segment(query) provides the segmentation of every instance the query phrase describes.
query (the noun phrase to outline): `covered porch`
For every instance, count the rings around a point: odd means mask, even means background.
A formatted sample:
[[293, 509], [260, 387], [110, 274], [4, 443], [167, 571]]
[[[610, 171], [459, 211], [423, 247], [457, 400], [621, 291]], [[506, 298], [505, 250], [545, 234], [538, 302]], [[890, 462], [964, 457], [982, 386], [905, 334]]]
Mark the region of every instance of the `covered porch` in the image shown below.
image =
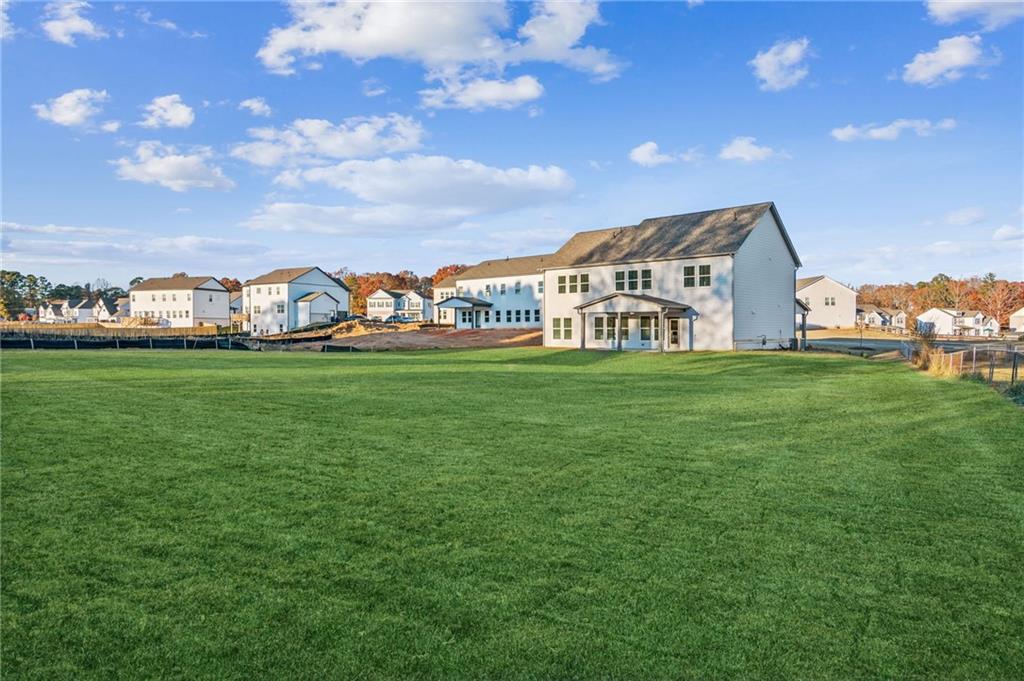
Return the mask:
[[800, 327], [799, 350], [806, 350], [807, 342], [807, 317], [812, 308], [809, 305], [797, 297], [795, 300], [795, 314], [800, 317]]
[[692, 350], [694, 346], [695, 320], [700, 316], [693, 308], [684, 303], [642, 294], [617, 292], [574, 307], [578, 315], [580, 332], [579, 343], [580, 349], [672, 351]]
[[485, 325], [490, 325], [490, 312], [492, 304], [484, 300], [474, 297], [460, 296], [445, 299], [437, 304], [438, 310], [453, 310], [454, 323], [455, 329], [472, 329], [485, 328]]

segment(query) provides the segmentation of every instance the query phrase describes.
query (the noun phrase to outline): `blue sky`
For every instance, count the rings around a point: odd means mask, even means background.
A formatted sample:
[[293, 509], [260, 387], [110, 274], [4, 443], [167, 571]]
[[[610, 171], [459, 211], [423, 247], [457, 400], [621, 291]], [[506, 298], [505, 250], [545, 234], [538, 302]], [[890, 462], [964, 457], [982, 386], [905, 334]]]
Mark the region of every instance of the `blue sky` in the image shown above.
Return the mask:
[[385, 5], [241, 3], [5, 3], [2, 51], [3, 265], [60, 281], [127, 280], [179, 271], [246, 278], [280, 266], [313, 264], [332, 269], [432, 271], [442, 264], [551, 251], [574, 231], [634, 223], [649, 217], [774, 199], [805, 265], [800, 274], [828, 273], [849, 283], [915, 281], [941, 271], [956, 276], [994, 272], [1003, 277], [1024, 278], [1022, 6], [1018, 3], [678, 3]]

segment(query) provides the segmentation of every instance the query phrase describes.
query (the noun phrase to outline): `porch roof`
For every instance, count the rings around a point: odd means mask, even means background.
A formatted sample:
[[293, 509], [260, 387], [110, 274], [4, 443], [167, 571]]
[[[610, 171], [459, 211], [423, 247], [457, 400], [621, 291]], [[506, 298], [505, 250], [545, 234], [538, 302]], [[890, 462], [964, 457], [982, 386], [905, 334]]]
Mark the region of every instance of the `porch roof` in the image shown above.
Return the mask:
[[439, 308], [463, 309], [481, 307], [479, 308], [491, 308], [492, 304], [479, 298], [462, 296], [463, 297], [456, 296], [445, 299], [436, 305]]
[[633, 303], [639, 308], [656, 308], [660, 310], [685, 311], [692, 310], [692, 307], [684, 303], [644, 294], [636, 294], [620, 292], [616, 292], [584, 303], [575, 307], [576, 310], [583, 311], [590, 307], [615, 300], [621, 300], [627, 303]]

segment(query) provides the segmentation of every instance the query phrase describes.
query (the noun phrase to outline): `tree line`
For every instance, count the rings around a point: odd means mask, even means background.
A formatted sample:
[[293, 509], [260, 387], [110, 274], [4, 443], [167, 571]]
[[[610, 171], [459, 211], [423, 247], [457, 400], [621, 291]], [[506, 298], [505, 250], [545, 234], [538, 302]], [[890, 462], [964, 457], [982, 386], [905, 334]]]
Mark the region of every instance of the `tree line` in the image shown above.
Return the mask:
[[874, 285], [866, 284], [858, 288], [858, 304], [874, 304], [881, 307], [905, 310], [911, 318], [933, 307], [980, 311], [986, 315], [994, 318], [1004, 327], [1008, 326], [1009, 315], [1024, 306], [1024, 281], [998, 280], [993, 272], [980, 277], [956, 279], [941, 273], [926, 281], [920, 281], [915, 284], [907, 283]]

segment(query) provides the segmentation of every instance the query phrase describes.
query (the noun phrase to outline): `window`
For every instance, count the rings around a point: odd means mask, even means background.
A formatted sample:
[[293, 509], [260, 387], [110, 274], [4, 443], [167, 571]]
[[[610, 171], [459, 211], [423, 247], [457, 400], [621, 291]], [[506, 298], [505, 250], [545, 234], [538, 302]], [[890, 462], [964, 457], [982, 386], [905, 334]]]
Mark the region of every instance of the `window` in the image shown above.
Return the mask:
[[625, 271], [615, 271], [615, 291], [625, 291]]
[[568, 275], [568, 293], [578, 293], [578, 275]]
[[131, 297], [131, 302], [135, 302], [136, 301], [136, 297], [135, 294], [132, 294]]
[[463, 323], [468, 323], [469, 319], [469, 312], [466, 310], [462, 310], [461, 313], [461, 318]]
[[557, 340], [561, 339], [561, 318], [552, 318], [552, 338]]
[[696, 279], [695, 274], [696, 270], [695, 266], [688, 265], [683, 267], [683, 286], [686, 288], [693, 288], [696, 284]]
[[161, 294], [161, 300], [162, 302], [166, 302], [166, 294]]
[[562, 318], [563, 336], [563, 340], [572, 340], [572, 318]]
[[152, 301], [155, 302], [156, 300], [156, 295], [154, 294], [152, 294]]
[[539, 280], [538, 279], [537, 288], [537, 292], [539, 293], [543, 293], [544, 291], [544, 280], [543, 278]]
[[517, 281], [514, 286], [514, 290], [515, 294], [520, 294], [522, 286], [521, 287], [521, 282]]
[[278, 294], [278, 296], [281, 292], [281, 290], [279, 286], [277, 287], [276, 288], [276, 294]]
[[604, 318], [599, 316], [594, 318], [594, 335], [593, 333], [594, 340], [604, 340]]
[[648, 316], [643, 316], [639, 318], [640, 336], [640, 341], [651, 341], [651, 318]]
[[185, 318], [188, 318], [189, 316], [189, 311], [187, 310], [185, 310], [184, 314]]
[[512, 309], [504, 311], [506, 312], [506, 320], [505, 318], [506, 323], [511, 323], [512, 321]]
[[187, 293], [186, 296], [186, 301], [190, 301], [192, 300], [191, 293]]
[[176, 302], [176, 294], [174, 293], [171, 294], [172, 300], [174, 302]]
[[517, 323], [521, 323], [522, 319], [521, 318], [521, 310], [517, 309], [516, 311], [515, 309], [515, 320]]
[[589, 288], [589, 274], [581, 274], [579, 280], [580, 285], [580, 289], [579, 289], [581, 293], [588, 293], [590, 289]]
[[628, 290], [633, 291], [638, 290], [638, 272], [635, 270], [629, 270], [628, 273]]
[[492, 294], [492, 288], [490, 284], [486, 284], [488, 285], [485, 285], [484, 293], [485, 297], [490, 297]]
[[279, 324], [279, 333], [283, 332], [284, 328], [282, 324]]
[[258, 315], [259, 314], [261, 313], [261, 306], [256, 304], [253, 308], [254, 313]]
[[490, 311], [488, 310], [484, 310], [483, 317], [483, 319], [485, 323], [489, 323], [490, 321]]
[[624, 317], [620, 330], [620, 336], [622, 340], [629, 340], [629, 319]]
[[276, 307], [276, 313], [279, 314], [284, 314], [285, 310], [285, 305], [283, 304], [277, 304]]
[[505, 295], [506, 293], [506, 284], [502, 283], [501, 285], [500, 283], [499, 291], [500, 295]]
[[615, 340], [617, 318], [610, 316], [606, 318], [607, 336], [607, 340]]
[[557, 280], [558, 286], [558, 293], [563, 295], [566, 291], [566, 275], [559, 275]]
[[459, 286], [456, 290], [456, 296], [460, 298], [463, 294], [463, 287]]
[[261, 288], [257, 286], [255, 290], [256, 294], [260, 294], [261, 292]]
[[[653, 324], [653, 340], [657, 342], [660, 340], [660, 324], [655, 321]], [[655, 317], [651, 319], [656, 319]]]
[[699, 286], [704, 287], [711, 287], [711, 265], [699, 265]]
[[494, 311], [494, 321], [496, 324], [501, 322], [501, 314], [500, 310], [496, 309]]
[[652, 288], [652, 269], [643, 269], [640, 274], [641, 282], [641, 290], [648, 290]]
[[541, 320], [541, 311], [539, 308], [534, 310], [534, 321], [536, 322], [540, 322]]
[[209, 294], [208, 301], [212, 303], [213, 301], [213, 295], [211, 294]]

